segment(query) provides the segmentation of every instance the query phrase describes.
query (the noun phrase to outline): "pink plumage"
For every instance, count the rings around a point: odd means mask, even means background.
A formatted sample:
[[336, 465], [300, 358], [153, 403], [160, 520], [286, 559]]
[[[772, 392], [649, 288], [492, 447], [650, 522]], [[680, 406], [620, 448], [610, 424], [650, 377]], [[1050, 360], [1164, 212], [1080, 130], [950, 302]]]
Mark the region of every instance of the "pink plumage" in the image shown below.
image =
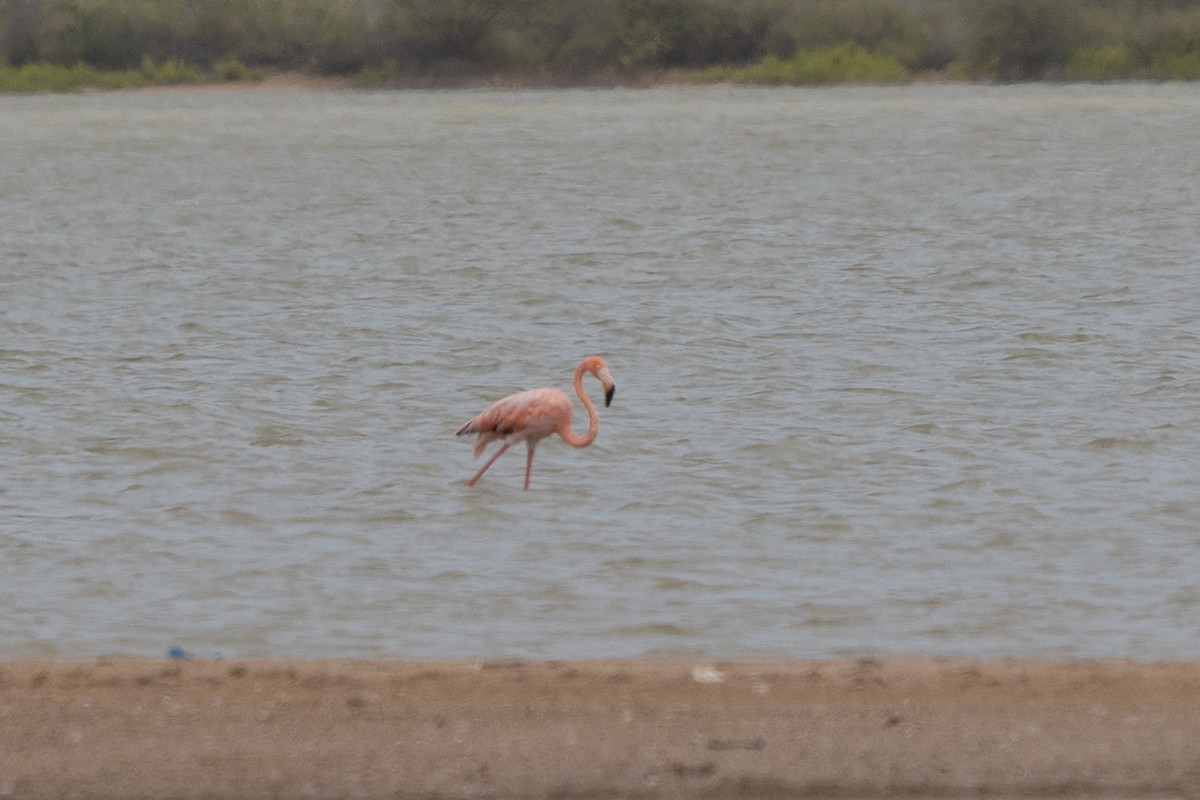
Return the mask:
[[593, 355], [580, 363], [574, 374], [573, 387], [588, 413], [589, 425], [586, 433], [577, 436], [571, 428], [572, 404], [566, 393], [554, 388], [531, 389], [508, 396], [494, 403], [459, 429], [456, 436], [477, 434], [473, 457], [478, 458], [492, 441], [502, 441], [502, 445], [466, 484], [472, 487], [496, 460], [515, 442], [525, 440], [527, 448], [526, 470], [524, 488], [528, 490], [534, 453], [539, 440], [557, 432], [567, 443], [577, 447], [586, 447], [593, 442], [598, 432], [599, 413], [582, 386], [583, 374], [589, 373], [599, 380], [605, 393], [605, 406], [610, 405], [615, 389], [615, 384], [604, 360]]

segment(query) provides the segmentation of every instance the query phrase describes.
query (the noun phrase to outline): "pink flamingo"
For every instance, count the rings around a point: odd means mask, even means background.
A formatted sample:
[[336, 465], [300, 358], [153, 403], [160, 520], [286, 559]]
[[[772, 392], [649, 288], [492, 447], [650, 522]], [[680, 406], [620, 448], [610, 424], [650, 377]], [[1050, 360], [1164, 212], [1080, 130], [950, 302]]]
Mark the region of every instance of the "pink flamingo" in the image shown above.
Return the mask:
[[529, 488], [532, 463], [536, 446], [541, 439], [555, 432], [569, 444], [576, 447], [585, 447], [592, 444], [598, 432], [599, 413], [582, 386], [583, 375], [588, 372], [599, 380], [604, 390], [606, 407], [610, 406], [616, 386], [604, 360], [596, 355], [583, 359], [574, 372], [573, 387], [588, 412], [589, 426], [584, 435], [576, 435], [571, 428], [572, 404], [567, 394], [555, 388], [540, 388], [523, 391], [501, 399], [461, 427], [456, 435], [478, 434], [475, 444], [473, 457], [478, 458], [490, 442], [500, 439], [504, 443], [466, 484], [472, 487], [496, 460], [515, 442], [525, 440], [527, 447], [527, 455], [524, 488]]

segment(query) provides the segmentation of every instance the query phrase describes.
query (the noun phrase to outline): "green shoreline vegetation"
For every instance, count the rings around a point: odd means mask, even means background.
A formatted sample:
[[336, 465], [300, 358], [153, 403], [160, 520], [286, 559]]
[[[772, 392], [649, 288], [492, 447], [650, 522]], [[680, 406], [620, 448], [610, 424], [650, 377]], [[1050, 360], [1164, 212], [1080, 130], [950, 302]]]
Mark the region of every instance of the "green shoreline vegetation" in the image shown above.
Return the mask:
[[640, 85], [664, 81], [804, 85], [836, 83], [903, 83], [915, 80], [1034, 81], [1200, 80], [1200, 0], [0, 0], [0, 92], [37, 92], [250, 81], [281, 71], [342, 78], [359, 87], [506, 85], [555, 86]]

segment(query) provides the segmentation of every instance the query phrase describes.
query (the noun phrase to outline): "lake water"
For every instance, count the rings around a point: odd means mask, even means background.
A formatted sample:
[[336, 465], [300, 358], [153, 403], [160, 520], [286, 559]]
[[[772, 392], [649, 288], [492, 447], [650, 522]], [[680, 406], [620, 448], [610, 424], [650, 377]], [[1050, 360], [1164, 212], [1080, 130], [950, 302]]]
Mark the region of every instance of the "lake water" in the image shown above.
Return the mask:
[[[1139, 85], [803, 89], [693, 88], [630, 91], [292, 92], [198, 90], [0, 99], [0, 658], [165, 655], [171, 646], [230, 657], [828, 657], [911, 656], [1194, 658], [1200, 646], [1200, 85]], [[494, 399], [532, 385], [568, 388], [574, 365], [592, 352], [606, 356], [618, 385], [592, 448], [543, 441], [525, 493], [523, 445], [501, 458], [473, 490], [471, 446], [453, 433]]]

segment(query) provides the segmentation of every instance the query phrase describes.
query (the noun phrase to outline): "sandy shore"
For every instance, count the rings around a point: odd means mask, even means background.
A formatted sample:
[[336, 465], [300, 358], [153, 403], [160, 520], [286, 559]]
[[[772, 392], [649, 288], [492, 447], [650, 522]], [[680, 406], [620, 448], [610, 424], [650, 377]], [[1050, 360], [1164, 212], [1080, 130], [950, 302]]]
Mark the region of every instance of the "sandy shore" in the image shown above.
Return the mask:
[[673, 798], [896, 797], [1200, 797], [1200, 663], [895, 661], [706, 663], [681, 661], [525, 662], [192, 661], [101, 660], [84, 662], [9, 662], [0, 664], [0, 798]]

